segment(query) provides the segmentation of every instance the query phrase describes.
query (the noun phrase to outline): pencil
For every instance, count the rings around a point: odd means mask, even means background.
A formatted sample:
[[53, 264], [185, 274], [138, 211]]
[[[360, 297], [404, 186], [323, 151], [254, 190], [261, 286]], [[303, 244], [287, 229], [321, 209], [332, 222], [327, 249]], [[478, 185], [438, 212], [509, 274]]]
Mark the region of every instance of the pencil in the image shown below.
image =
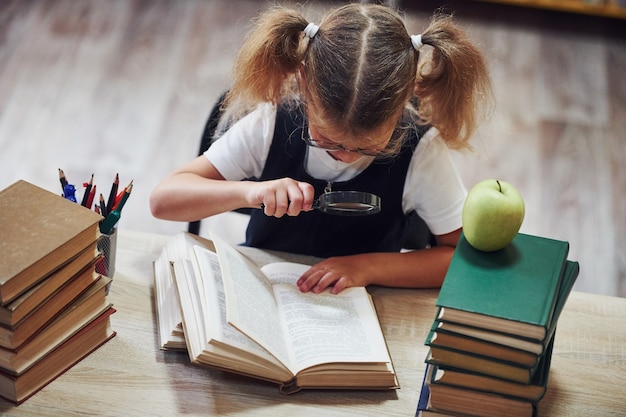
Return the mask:
[[126, 202], [132, 191], [133, 186], [133, 182], [131, 180], [131, 183], [125, 188], [124, 195], [123, 195], [121, 200], [120, 201], [116, 206], [115, 210], [119, 212], [122, 210]]
[[102, 216], [106, 217], [108, 213], [107, 214], [107, 210], [103, 194], [101, 193], [100, 192], [99, 198], [99, 202], [100, 212]]
[[129, 187], [131, 187], [132, 190], [132, 186], [133, 182], [132, 179], [128, 186], [124, 187], [124, 189], [118, 193], [111, 211], [115, 211], [126, 193]]
[[115, 226], [121, 217], [121, 212], [132, 191], [133, 183], [132, 181], [120, 194], [122, 194], [121, 198], [116, 204], [113, 211], [107, 214], [104, 220], [100, 222], [100, 229], [101, 233], [107, 234], [111, 234]]
[[119, 185], [119, 173], [116, 173], [116, 175], [112, 184], [107, 203], [106, 208], [106, 212], [105, 216], [113, 210], [113, 204], [114, 206], [116, 200], [117, 192]]
[[61, 184], [63, 192], [65, 192], [65, 187], [68, 183], [63, 170], [60, 168], [58, 169], [59, 175], [59, 180]]
[[94, 174], [92, 174], [88, 183], [83, 184], [85, 188], [85, 190], [81, 203], [82, 206], [87, 207], [89, 196], [90, 193], [93, 185]]
[[96, 184], [94, 184], [91, 189], [88, 196], [87, 205], [86, 207], [90, 209], [91, 209], [92, 205], [93, 205], [93, 201], [95, 197], [97, 187]]

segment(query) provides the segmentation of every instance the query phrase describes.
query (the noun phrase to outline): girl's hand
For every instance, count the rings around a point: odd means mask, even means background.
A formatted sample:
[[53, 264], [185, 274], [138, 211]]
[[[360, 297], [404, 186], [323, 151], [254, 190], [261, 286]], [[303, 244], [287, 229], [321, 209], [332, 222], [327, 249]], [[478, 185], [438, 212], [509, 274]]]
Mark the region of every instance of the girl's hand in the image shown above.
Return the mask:
[[313, 266], [300, 277], [296, 284], [302, 292], [306, 292], [311, 291], [318, 294], [328, 287], [332, 287], [330, 293], [336, 294], [349, 287], [365, 286], [369, 284], [368, 276], [371, 271], [363, 261], [367, 258], [363, 255], [355, 255], [351, 256], [332, 257], [324, 260]]
[[255, 207], [263, 207], [265, 215], [279, 218], [286, 214], [289, 216], [297, 216], [303, 211], [311, 211], [314, 199], [314, 189], [311, 184], [294, 180], [290, 178], [282, 178], [282, 179], [259, 182], [254, 184], [251, 199]]

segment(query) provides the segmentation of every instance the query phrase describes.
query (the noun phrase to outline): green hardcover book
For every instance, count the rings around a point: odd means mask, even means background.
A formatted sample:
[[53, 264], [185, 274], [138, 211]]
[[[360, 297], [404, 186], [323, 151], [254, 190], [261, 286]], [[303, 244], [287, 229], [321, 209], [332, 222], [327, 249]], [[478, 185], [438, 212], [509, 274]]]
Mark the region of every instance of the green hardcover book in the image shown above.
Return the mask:
[[551, 328], [569, 248], [568, 242], [519, 233], [505, 249], [493, 252], [483, 252], [472, 248], [462, 234], [459, 241], [438, 297], [437, 306], [440, 307], [438, 320], [447, 321], [491, 330], [497, 332], [507, 333], [534, 340], [544, 340], [548, 335]]
[[425, 343], [426, 345], [444, 347], [491, 357], [502, 360], [521, 364], [530, 367], [534, 366], [544, 352], [555, 331], [557, 322], [579, 274], [579, 266], [578, 262], [567, 260], [565, 270], [561, 282], [559, 294], [547, 336], [543, 341], [537, 341], [520, 338], [516, 336], [473, 327], [435, 320]]

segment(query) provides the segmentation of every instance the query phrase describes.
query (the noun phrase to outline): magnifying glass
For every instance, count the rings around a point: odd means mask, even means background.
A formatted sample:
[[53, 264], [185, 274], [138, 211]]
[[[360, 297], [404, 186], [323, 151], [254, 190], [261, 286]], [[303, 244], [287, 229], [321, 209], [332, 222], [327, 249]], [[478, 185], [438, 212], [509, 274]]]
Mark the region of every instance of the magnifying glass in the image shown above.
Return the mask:
[[[330, 191], [322, 194], [313, 204], [313, 208], [328, 214], [343, 216], [362, 216], [375, 214], [381, 211], [381, 201], [380, 197], [372, 193], [356, 191]], [[264, 209], [263, 204], [260, 209]]]

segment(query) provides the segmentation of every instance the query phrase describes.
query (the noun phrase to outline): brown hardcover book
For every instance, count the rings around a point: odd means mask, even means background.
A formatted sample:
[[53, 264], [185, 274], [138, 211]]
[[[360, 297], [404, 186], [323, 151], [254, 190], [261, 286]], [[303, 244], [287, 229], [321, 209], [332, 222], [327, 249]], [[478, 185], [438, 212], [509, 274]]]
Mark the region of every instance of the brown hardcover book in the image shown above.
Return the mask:
[[99, 224], [102, 216], [76, 203], [22, 180], [19, 180], [0, 192], [0, 252], [4, 258], [0, 266], [0, 304], [5, 305], [27, 290], [74, 257], [92, 242], [96, 241], [99, 235]]
[[8, 327], [0, 326], [0, 347], [11, 349], [16, 349], [37, 333], [48, 324], [64, 309], [70, 304], [95, 282], [99, 279], [100, 275], [95, 272], [92, 263], [80, 272], [66, 285], [40, 307], [27, 317], [16, 327]]
[[52, 296], [71, 280], [75, 275], [89, 265], [92, 264], [98, 255], [97, 246], [96, 242], [94, 241], [75, 257], [30, 289], [11, 302], [4, 306], [0, 306], [0, 324], [9, 327], [15, 327], [26, 317], [43, 304], [46, 300]]
[[20, 375], [54, 349], [97, 317], [112, 305], [106, 299], [106, 285], [112, 280], [107, 277], [103, 276], [69, 306], [51, 323], [16, 350], [0, 348], [0, 368], [10, 374]]
[[110, 326], [110, 315], [116, 311], [110, 307], [96, 319], [20, 375], [16, 376], [0, 371], [0, 396], [18, 405], [36, 393], [59, 376], [64, 373], [96, 349], [115, 336], [116, 332]]

